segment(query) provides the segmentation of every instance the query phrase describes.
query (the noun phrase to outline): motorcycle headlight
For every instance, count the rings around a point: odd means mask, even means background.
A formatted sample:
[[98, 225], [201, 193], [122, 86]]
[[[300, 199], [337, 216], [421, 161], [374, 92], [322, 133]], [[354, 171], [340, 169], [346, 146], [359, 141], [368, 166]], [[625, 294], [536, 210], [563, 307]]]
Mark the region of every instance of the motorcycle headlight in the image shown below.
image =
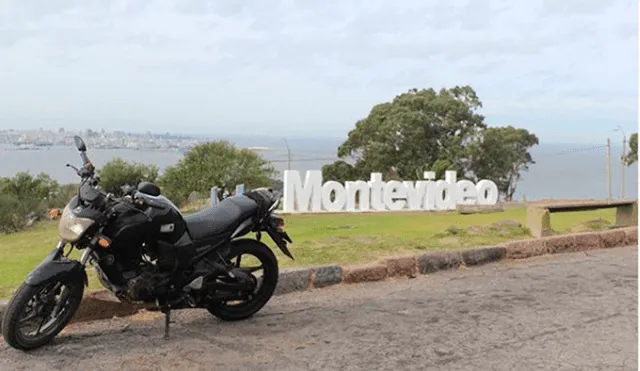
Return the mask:
[[59, 235], [61, 240], [71, 243], [78, 241], [86, 231], [88, 229], [95, 223], [92, 219], [78, 217], [74, 215], [69, 205], [67, 205], [64, 209], [59, 222]]

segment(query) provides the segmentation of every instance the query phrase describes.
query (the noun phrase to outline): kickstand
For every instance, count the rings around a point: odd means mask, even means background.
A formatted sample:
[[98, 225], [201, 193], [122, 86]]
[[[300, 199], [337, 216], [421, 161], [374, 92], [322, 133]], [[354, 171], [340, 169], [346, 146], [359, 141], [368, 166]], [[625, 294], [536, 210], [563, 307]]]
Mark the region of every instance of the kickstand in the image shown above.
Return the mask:
[[164, 339], [167, 340], [169, 339], [170, 318], [170, 313], [171, 309], [169, 305], [164, 311], [165, 315], [165, 326]]

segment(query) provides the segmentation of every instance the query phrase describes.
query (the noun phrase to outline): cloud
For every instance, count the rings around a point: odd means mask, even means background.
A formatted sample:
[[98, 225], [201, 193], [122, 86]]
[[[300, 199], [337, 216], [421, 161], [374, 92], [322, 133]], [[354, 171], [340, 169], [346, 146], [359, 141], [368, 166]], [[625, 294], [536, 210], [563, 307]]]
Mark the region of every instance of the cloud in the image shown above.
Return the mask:
[[[140, 129], [172, 130], [179, 121], [181, 130], [202, 131], [226, 130], [230, 124], [237, 130], [259, 127], [301, 132], [308, 131], [342, 135], [376, 103], [389, 100], [406, 89], [470, 84], [479, 92], [489, 121], [505, 116], [526, 119], [534, 109], [538, 115], [593, 115], [633, 125], [637, 115], [637, 2], [628, 0], [498, 1], [457, 0], [446, 2], [433, 0], [324, 2], [317, 0], [302, 2], [288, 0], [231, 2], [227, 1], [183, 0], [136, 1], [52, 0], [41, 3], [7, 0], [0, 7], [0, 111], [0, 127], [20, 126], [50, 118], [54, 126], [63, 125], [65, 116], [81, 122], [99, 121], [101, 116], [114, 118], [120, 126], [140, 125]], [[532, 126], [532, 130], [551, 130]]]

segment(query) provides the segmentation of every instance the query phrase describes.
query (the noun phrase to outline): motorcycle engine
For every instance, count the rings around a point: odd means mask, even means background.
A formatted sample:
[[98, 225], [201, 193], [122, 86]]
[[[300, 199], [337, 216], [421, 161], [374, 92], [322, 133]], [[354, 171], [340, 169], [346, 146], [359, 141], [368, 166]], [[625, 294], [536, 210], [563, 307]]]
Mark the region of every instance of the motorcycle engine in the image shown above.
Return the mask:
[[155, 300], [154, 292], [158, 279], [157, 274], [151, 271], [147, 271], [148, 268], [138, 272], [125, 272], [122, 277], [126, 280], [123, 288], [127, 297], [133, 301], [141, 301], [150, 302]]
[[155, 260], [155, 265], [149, 261], [138, 261], [136, 269], [128, 270], [121, 275], [125, 282], [123, 287], [125, 294], [130, 300], [147, 302], [155, 300], [157, 294], [164, 291], [164, 287], [158, 287], [158, 285], [173, 269], [176, 262], [173, 248], [170, 244], [160, 241], [147, 245], [142, 250], [151, 260]]

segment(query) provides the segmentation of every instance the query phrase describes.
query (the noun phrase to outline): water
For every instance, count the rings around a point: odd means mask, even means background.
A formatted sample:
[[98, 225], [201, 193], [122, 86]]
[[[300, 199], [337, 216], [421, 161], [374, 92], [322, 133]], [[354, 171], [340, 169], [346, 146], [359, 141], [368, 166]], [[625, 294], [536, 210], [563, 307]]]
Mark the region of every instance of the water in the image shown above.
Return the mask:
[[[532, 153], [536, 164], [532, 165], [529, 172], [523, 172], [514, 198], [521, 200], [524, 196], [528, 200], [552, 198], [595, 198], [602, 199], [607, 197], [606, 166], [606, 153], [604, 147], [597, 148], [593, 145], [543, 144], [533, 149]], [[78, 154], [74, 147], [34, 150], [16, 150], [0, 147], [0, 177], [12, 176], [20, 171], [28, 171], [33, 174], [45, 172], [62, 184], [78, 181], [74, 171], [64, 166], [68, 162], [77, 165], [81, 163]], [[319, 170], [325, 164], [333, 162], [340, 139], [297, 138], [288, 140], [293, 158], [291, 169], [303, 172], [309, 170]], [[88, 154], [90, 158], [98, 168], [118, 156], [128, 161], [157, 165], [161, 170], [178, 162], [182, 156], [182, 152], [166, 152], [135, 150], [89, 149]], [[233, 142], [241, 146], [269, 147], [260, 153], [267, 159], [272, 161], [279, 172], [288, 168], [287, 152], [284, 141], [280, 139], [248, 138], [233, 138]], [[612, 197], [619, 197], [621, 192], [621, 167], [620, 161], [621, 147], [613, 147], [611, 153]], [[626, 168], [626, 197], [636, 198], [638, 191], [638, 168], [635, 164]]]

